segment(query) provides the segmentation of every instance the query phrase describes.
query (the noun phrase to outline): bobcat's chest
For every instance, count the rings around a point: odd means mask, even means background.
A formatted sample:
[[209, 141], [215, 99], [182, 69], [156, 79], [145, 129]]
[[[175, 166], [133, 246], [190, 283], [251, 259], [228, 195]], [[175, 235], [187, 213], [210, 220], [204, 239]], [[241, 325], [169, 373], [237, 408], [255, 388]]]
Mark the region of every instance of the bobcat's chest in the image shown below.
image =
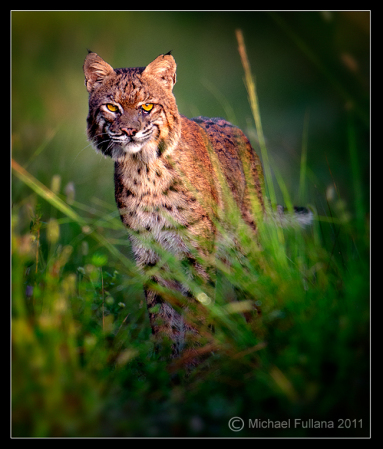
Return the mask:
[[160, 232], [175, 230], [181, 226], [187, 226], [191, 219], [188, 204], [188, 200], [182, 188], [180, 181], [176, 176], [170, 165], [163, 160], [159, 160], [155, 163], [148, 165], [141, 162], [129, 160], [115, 163], [115, 197], [123, 223], [134, 231], [151, 233], [158, 241]]

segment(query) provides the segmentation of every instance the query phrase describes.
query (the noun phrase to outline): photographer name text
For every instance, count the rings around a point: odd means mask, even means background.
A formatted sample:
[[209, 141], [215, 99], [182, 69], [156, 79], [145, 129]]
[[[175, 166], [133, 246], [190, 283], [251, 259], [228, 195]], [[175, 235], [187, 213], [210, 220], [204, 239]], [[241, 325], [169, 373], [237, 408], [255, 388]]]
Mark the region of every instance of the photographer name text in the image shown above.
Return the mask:
[[301, 428], [312, 429], [319, 428], [317, 429], [332, 428], [362, 428], [362, 420], [350, 419], [338, 419], [337, 421], [327, 420], [319, 420], [311, 419], [303, 420], [298, 418], [296, 419], [290, 419], [278, 421], [279, 420], [274, 421], [269, 419], [265, 420], [259, 419], [249, 419], [248, 424], [249, 428], [261, 429], [280, 428]]

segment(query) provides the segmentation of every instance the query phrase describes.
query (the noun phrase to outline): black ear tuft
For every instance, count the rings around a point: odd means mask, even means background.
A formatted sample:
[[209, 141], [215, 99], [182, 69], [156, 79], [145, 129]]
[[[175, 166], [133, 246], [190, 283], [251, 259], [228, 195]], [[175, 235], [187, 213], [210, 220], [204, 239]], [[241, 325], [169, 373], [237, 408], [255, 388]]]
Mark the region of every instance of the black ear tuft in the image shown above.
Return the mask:
[[88, 47], [87, 50], [88, 54], [91, 53], [93, 53]]
[[171, 50], [165, 54], [164, 55], [164, 56], [169, 55], [171, 55], [172, 50]]

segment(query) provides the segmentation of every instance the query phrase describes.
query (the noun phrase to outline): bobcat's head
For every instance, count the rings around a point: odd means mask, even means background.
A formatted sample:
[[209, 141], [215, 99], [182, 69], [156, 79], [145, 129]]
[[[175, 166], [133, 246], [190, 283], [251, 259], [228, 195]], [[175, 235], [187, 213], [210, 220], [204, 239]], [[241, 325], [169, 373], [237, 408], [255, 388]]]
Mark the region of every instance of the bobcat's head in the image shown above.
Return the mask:
[[165, 152], [169, 152], [177, 144], [180, 134], [180, 119], [172, 90], [176, 80], [176, 64], [174, 59], [170, 54], [160, 55], [146, 67], [114, 69], [99, 56], [91, 51], [84, 61], [85, 84], [89, 93], [88, 136], [97, 150], [116, 160], [122, 159], [134, 154], [145, 162], [149, 162]]

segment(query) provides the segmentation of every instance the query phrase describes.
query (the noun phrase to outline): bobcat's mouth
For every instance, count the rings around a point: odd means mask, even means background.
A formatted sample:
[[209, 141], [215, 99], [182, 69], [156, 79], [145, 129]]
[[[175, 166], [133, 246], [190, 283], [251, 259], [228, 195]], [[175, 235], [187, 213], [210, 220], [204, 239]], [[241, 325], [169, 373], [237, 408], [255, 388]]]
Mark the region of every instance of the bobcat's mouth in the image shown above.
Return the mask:
[[106, 133], [109, 137], [109, 142], [104, 149], [102, 153], [115, 159], [120, 158], [128, 154], [134, 154], [140, 152], [145, 145], [152, 139], [155, 128], [150, 125], [141, 130], [129, 129], [125, 128], [121, 129], [119, 133], [113, 132], [107, 126]]

